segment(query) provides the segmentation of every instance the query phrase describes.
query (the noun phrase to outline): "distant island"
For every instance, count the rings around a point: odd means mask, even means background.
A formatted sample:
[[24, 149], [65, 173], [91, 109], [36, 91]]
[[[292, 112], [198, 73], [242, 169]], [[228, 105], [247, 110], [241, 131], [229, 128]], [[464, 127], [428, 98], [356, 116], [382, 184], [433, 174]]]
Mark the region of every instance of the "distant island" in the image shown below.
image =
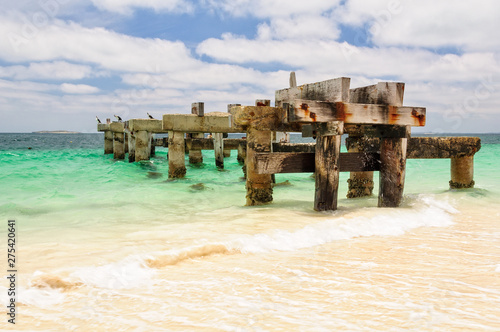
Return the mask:
[[78, 134], [81, 132], [69, 131], [61, 130], [58, 130], [54, 131], [36, 131], [31, 133], [44, 134]]

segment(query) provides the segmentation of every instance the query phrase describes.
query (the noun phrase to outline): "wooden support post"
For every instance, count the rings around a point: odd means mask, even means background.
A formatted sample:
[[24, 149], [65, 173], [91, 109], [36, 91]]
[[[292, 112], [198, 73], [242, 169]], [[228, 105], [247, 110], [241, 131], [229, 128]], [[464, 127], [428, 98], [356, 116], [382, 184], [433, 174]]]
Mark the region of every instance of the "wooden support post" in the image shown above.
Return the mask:
[[224, 156], [223, 152], [224, 148], [223, 139], [223, 133], [213, 133], [214, 145], [215, 158], [216, 166], [223, 169], [224, 167]]
[[199, 116], [202, 117], [204, 116], [204, 102], [194, 102], [196, 103], [192, 103], [191, 115], [192, 114], [194, 114]]
[[113, 135], [113, 147], [114, 159], [118, 159], [121, 160], [125, 159], [124, 140], [124, 133], [122, 132], [114, 132]]
[[475, 183], [473, 180], [474, 166], [474, 161], [473, 163], [474, 156], [463, 156], [459, 157], [451, 157], [451, 174], [450, 189], [456, 189], [473, 188]]
[[402, 201], [405, 177], [406, 154], [407, 148], [407, 138], [381, 138], [380, 155], [380, 183], [378, 203], [378, 207], [398, 207]]
[[333, 122], [327, 124], [327, 126], [336, 127], [335, 133], [320, 132], [316, 139], [315, 164], [315, 194], [314, 209], [317, 211], [328, 211], [337, 209], [337, 203], [339, 179], [339, 161], [341, 141], [341, 137], [343, 130], [343, 122]]
[[271, 152], [271, 131], [258, 130], [250, 126], [247, 130], [247, 151], [246, 166], [247, 176], [246, 187], [247, 191], [246, 202], [248, 206], [260, 205], [272, 202], [273, 198], [272, 180], [270, 174], [258, 174], [256, 167], [256, 154], [258, 153]]
[[113, 132], [109, 130], [108, 130], [104, 132], [104, 154], [113, 154]]
[[149, 132], [148, 132], [144, 130], [140, 130], [135, 132], [135, 160], [136, 162], [144, 160], [149, 160], [150, 156], [150, 143]]
[[168, 133], [169, 139], [168, 155], [169, 163], [169, 178], [182, 178], [186, 175], [185, 158], [185, 151], [184, 132], [178, 132], [172, 131]]
[[128, 135], [128, 140], [129, 158], [129, 162], [135, 162], [135, 153], [136, 145], [135, 134], [134, 132], [130, 132]]
[[[192, 147], [190, 147], [189, 152], [189, 163], [192, 164], [198, 164], [203, 163], [203, 159], [202, 150], [200, 149], [195, 149]], [[192, 139], [200, 138], [204, 138], [204, 134], [202, 133], [195, 133], [191, 134]]]

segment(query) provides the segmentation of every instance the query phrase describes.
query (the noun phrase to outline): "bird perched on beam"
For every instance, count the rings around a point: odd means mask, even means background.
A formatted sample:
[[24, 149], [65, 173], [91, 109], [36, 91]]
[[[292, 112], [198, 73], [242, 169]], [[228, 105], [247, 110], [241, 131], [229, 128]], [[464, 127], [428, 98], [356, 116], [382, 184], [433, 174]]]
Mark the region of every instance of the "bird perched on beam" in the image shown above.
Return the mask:
[[122, 122], [122, 118], [120, 116], [116, 115], [113, 116], [120, 122]]
[[100, 125], [101, 123], [100, 119], [96, 116], [96, 120]]
[[150, 119], [154, 119], [154, 117], [147, 112], [147, 114], [149, 118]]

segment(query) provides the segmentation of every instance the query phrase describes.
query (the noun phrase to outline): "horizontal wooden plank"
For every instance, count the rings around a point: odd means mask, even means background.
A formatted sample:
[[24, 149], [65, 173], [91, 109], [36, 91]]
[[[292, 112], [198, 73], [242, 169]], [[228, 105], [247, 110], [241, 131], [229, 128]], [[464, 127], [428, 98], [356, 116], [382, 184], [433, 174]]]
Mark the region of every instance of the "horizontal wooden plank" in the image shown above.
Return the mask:
[[303, 152], [314, 153], [315, 149], [316, 143], [274, 143], [272, 144], [273, 150], [273, 152]]
[[167, 131], [188, 132], [195, 133], [199, 132], [204, 133], [234, 133], [243, 132], [243, 129], [231, 125], [231, 118], [230, 114], [221, 112], [215, 112], [211, 113], [208, 113], [203, 116], [199, 116], [195, 114], [163, 114], [163, 129]]
[[[262, 174], [295, 173], [306, 173], [315, 171], [315, 153], [293, 153], [264, 153], [256, 154], [256, 163], [257, 173]], [[378, 171], [380, 168], [379, 163], [380, 157], [380, 153], [341, 153], [339, 159], [339, 172], [346, 172]]]
[[410, 128], [406, 126], [390, 125], [356, 125], [352, 124], [344, 126], [344, 133], [352, 136], [359, 137], [363, 136], [383, 138], [409, 138], [411, 134], [410, 132]]
[[426, 118], [426, 109], [419, 107], [390, 106], [386, 105], [366, 104], [348, 103], [336, 102], [336, 103], [298, 99], [294, 101], [288, 113], [290, 122], [310, 123], [317, 122], [343, 121], [347, 124], [382, 124], [408, 126], [424, 126]]
[[[214, 150], [214, 138], [196, 138], [194, 139], [186, 139], [186, 145], [189, 149], [202, 150]], [[231, 139], [223, 139], [224, 149], [229, 150], [236, 150], [241, 142], [246, 142], [246, 139]]]
[[280, 107], [258, 106], [236, 106], [231, 108], [232, 121], [234, 126], [246, 127], [251, 126], [259, 130], [283, 131], [287, 131], [284, 121], [286, 117], [286, 110]]
[[475, 137], [413, 137], [408, 140], [407, 151], [407, 158], [416, 159], [429, 159], [448, 158], [468, 156], [472, 156], [481, 149], [481, 142], [479, 138]]
[[277, 90], [275, 93], [276, 106], [281, 106], [285, 103], [291, 103], [296, 99], [317, 100], [335, 102], [344, 101], [348, 101], [350, 82], [350, 78], [342, 77], [334, 79], [293, 87], [287, 89]]

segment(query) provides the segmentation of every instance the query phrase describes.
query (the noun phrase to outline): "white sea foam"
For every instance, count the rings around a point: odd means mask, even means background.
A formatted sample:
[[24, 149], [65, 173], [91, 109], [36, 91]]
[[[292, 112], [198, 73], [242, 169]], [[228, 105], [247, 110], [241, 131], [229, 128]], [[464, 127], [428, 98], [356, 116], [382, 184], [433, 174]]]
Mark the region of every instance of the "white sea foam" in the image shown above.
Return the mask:
[[272, 251], [289, 251], [312, 247], [340, 240], [346, 240], [357, 237], [378, 236], [396, 236], [401, 235], [410, 230], [420, 227], [445, 227], [452, 224], [452, 214], [457, 212], [449, 203], [435, 200], [431, 197], [421, 196], [416, 207], [405, 209], [375, 209], [372, 216], [341, 217], [314, 224], [292, 232], [288, 231], [278, 230], [271, 234], [259, 234], [251, 236], [243, 236], [227, 244], [229, 248], [238, 250], [244, 253], [260, 253]]
[[361, 214], [355, 213], [341, 217], [333, 217], [328, 220], [312, 224], [295, 231], [277, 230], [269, 234], [264, 233], [252, 235], [238, 235], [232, 240], [173, 249], [166, 251], [150, 253], [146, 256], [130, 256], [120, 261], [100, 266], [86, 267], [80, 268], [70, 275], [71, 280], [81, 281], [83, 284], [100, 288], [113, 289], [135, 288], [150, 284], [155, 274], [157, 269], [174, 265], [185, 260], [201, 258], [212, 255], [219, 255], [255, 253], [263, 253], [275, 251], [292, 251], [316, 246], [340, 240], [346, 240], [358, 237], [379, 236], [398, 236], [410, 230], [420, 227], [445, 227], [452, 224], [452, 214], [457, 211], [448, 203], [436, 200], [428, 196], [421, 196], [411, 208], [391, 209], [383, 209], [373, 208]]
[[71, 274], [71, 277], [80, 279], [85, 284], [102, 288], [113, 289], [119, 289], [140, 287], [147, 285], [156, 272], [154, 269], [147, 268], [144, 264], [144, 260], [137, 256], [130, 256], [121, 261], [100, 266], [94, 267], [87, 267], [81, 268]]

